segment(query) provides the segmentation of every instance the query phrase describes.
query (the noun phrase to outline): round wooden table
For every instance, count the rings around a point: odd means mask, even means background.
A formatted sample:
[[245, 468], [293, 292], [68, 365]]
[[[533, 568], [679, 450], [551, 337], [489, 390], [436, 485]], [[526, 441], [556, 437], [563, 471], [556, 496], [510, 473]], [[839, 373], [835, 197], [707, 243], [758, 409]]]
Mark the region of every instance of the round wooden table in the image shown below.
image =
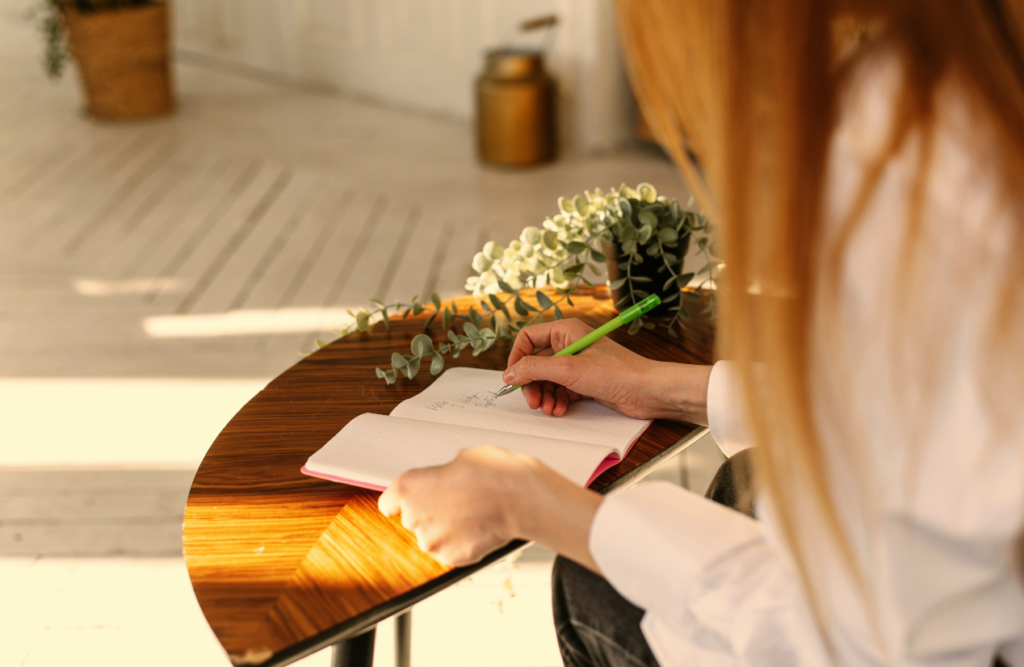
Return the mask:
[[[475, 566], [455, 569], [443, 566], [418, 549], [414, 537], [394, 518], [384, 518], [377, 510], [378, 493], [305, 476], [299, 470], [306, 460], [357, 415], [368, 412], [387, 414], [401, 401], [422, 391], [433, 379], [425, 367], [413, 381], [401, 378], [391, 387], [375, 376], [374, 367], [388, 368], [392, 351], [407, 352], [412, 337], [423, 331], [425, 315], [395, 321], [389, 333], [380, 323], [370, 334], [353, 333], [304, 358], [277, 378], [240, 410], [212, 444], [193, 481], [184, 518], [184, 555], [195, 594], [210, 625], [233, 663], [270, 666], [285, 664], [359, 634], [521, 546], [512, 543]], [[625, 460], [599, 477], [591, 487], [603, 493], [632, 482], [681, 449], [696, 432], [696, 426], [658, 420], [642, 435]], [[677, 340], [659, 329], [630, 336], [621, 328], [611, 338], [648, 357], [687, 363], [711, 363], [714, 333], [708, 321], [695, 318], [690, 329]], [[573, 299], [575, 307], [562, 309], [566, 317], [579, 317], [596, 327], [616, 314], [604, 287]], [[446, 365], [504, 369], [509, 344], [498, 344], [477, 358], [465, 350], [457, 360], [446, 359]], [[439, 341], [447, 338], [437, 323], [428, 333]], [[468, 296], [459, 300], [460, 313], [477, 302]]]

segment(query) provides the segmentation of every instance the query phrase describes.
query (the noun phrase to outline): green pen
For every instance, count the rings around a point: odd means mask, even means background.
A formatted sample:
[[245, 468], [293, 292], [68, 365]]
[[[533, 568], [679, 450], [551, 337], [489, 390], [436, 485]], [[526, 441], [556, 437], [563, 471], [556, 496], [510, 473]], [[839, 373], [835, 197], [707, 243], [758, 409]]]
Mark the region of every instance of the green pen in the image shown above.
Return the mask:
[[[619, 327], [631, 322], [661, 304], [660, 298], [656, 295], [650, 295], [642, 301], [624, 311], [608, 322], [553, 355], [556, 357], [576, 354]], [[523, 385], [506, 385], [495, 395], [499, 397], [510, 393]]]

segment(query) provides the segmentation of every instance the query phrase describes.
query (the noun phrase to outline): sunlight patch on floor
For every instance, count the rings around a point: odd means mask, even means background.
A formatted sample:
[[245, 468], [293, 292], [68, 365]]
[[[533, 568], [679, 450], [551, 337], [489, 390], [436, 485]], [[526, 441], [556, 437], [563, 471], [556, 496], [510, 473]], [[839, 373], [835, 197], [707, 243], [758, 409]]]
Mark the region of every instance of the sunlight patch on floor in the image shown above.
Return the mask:
[[84, 296], [99, 297], [117, 295], [136, 295], [156, 293], [182, 293], [188, 286], [188, 282], [179, 278], [143, 278], [123, 280], [104, 280], [81, 278], [77, 278], [72, 281], [72, 286], [75, 292]]
[[36, 466], [175, 467], [197, 467], [207, 450], [221, 430], [244, 404], [265, 386], [266, 380], [176, 379], [38, 379], [0, 378], [0, 466]]
[[153, 338], [198, 338], [315, 332], [330, 328], [344, 327], [353, 321], [345, 307], [330, 308], [296, 308], [235, 310], [226, 313], [152, 316], [144, 319], [141, 325], [146, 334]]
[[[150, 667], [228, 667], [230, 663], [204, 619], [190, 587], [185, 563], [179, 558], [128, 559], [0, 558], [0, 583], [4, 590], [4, 604], [0, 606], [0, 664], [27, 667], [133, 667], [142, 663]], [[550, 614], [550, 562], [523, 563], [516, 572], [497, 565], [415, 607], [413, 614], [413, 665], [417, 667], [552, 667], [560, 664]], [[374, 667], [389, 667], [394, 664], [392, 620], [378, 626]], [[295, 663], [301, 667], [330, 667], [329, 648]], [[504, 585], [510, 574], [514, 598]]]

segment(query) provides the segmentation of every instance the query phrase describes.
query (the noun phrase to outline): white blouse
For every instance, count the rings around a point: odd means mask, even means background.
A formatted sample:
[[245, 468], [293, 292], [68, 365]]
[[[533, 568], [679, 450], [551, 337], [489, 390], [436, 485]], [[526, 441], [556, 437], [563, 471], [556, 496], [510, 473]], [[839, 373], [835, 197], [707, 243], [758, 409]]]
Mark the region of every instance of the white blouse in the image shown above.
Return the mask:
[[[911, 315], [925, 331], [942, 331], [940, 356], [922, 339], [923, 358], [940, 358], [928, 387], [902, 386], [902, 360], [912, 367], [915, 355], [898, 355], [893, 286], [902, 280], [900, 253], [920, 138], [914, 134], [884, 172], [845, 255], [841, 275], [841, 347], [827, 354], [820, 339], [814, 342], [811, 382], [822, 405], [812, 405], [827, 459], [830, 489], [841, 489], [838, 515], [866, 579], [864, 589], [853, 583], [823, 530], [801, 522], [815, 549], [812, 577], [827, 606], [828, 643], [820, 632], [768, 498], [758, 499], [758, 522], [686, 490], [663, 483], [641, 485], [604, 499], [591, 527], [590, 550], [605, 576], [623, 596], [646, 611], [641, 627], [660, 665], [928, 665], [989, 667], [998, 653], [1009, 664], [1024, 667], [1024, 600], [1012, 549], [1024, 519], [1024, 427], [995, 422], [977, 375], [996, 284], [1009, 261], [1007, 230], [1022, 223], [1000, 206], [992, 157], [999, 154], [951, 82], [940, 88], [934, 153], [924, 197], [920, 242], [928, 258], [910, 274], [928, 285], [922, 310]], [[836, 222], [849, 207], [868, 163], [886, 136], [902, 74], [896, 58], [881, 58], [862, 70], [849, 87], [829, 159], [828, 219]], [[710, 375], [708, 410], [712, 435], [728, 456], [748, 445], [734, 367], [720, 361]], [[856, 424], [857, 438], [829, 417], [824, 404], [837, 396], [834, 377], [844, 377], [843, 397], [844, 419]], [[853, 441], [862, 457], [856, 479], [868, 480], [868, 490], [857, 484], [838, 443]], [[843, 362], [843, 374], [829, 372]]]

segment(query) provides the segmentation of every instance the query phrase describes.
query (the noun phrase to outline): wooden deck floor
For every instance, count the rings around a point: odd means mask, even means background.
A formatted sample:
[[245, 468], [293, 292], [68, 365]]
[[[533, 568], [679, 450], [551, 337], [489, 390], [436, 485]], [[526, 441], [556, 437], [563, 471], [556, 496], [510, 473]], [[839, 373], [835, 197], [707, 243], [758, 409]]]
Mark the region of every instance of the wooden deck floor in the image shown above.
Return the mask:
[[[247, 392], [281, 372], [325, 330], [343, 323], [343, 311], [373, 298], [406, 298], [436, 290], [446, 296], [460, 294], [473, 254], [488, 238], [504, 242], [554, 212], [557, 196], [628, 182], [650, 181], [665, 193], [684, 196], [674, 168], [659, 156], [644, 151], [566, 160], [528, 172], [487, 169], [475, 163], [470, 125], [333, 95], [278, 86], [186, 66], [176, 67], [180, 107], [166, 119], [114, 124], [84, 117], [73, 71], [56, 85], [41, 75], [37, 36], [21, 19], [24, 0], [0, 0], [0, 398], [0, 587], [11, 593], [0, 635], [0, 663], [46, 666], [74, 661], [80, 664], [131, 665], [144, 653], [152, 664], [225, 664], [187, 590], [180, 560], [141, 560], [180, 553], [180, 509], [201, 451]], [[473, 599], [422, 613], [442, 656], [451, 656], [452, 644], [429, 619], [447, 619], [456, 607], [478, 617], [493, 606], [489, 587]], [[544, 612], [518, 620], [487, 617], [496, 636], [531, 636], [538, 622], [550, 633]], [[542, 575], [534, 588], [520, 588], [520, 605], [532, 599], [541, 611], [549, 603]], [[155, 614], [173, 629], [173, 646], [161, 647]], [[484, 646], [474, 664], [505, 664]]]
[[473, 254], [488, 238], [505, 242], [554, 211], [557, 196], [599, 186], [648, 180], [669, 191], [682, 189], [673, 167], [658, 155], [640, 152], [588, 159], [571, 159], [530, 171], [505, 171], [480, 167], [473, 157], [470, 126], [460, 121], [419, 115], [342, 97], [275, 86], [184, 66], [177, 68], [181, 108], [169, 118], [120, 124], [95, 122], [82, 116], [73, 74], [55, 86], [44, 79], [33, 57], [0, 57], [0, 265], [0, 377], [273, 377], [326, 330], [343, 323], [343, 309], [364, 304], [368, 298], [389, 299], [436, 292], [459, 295]]

